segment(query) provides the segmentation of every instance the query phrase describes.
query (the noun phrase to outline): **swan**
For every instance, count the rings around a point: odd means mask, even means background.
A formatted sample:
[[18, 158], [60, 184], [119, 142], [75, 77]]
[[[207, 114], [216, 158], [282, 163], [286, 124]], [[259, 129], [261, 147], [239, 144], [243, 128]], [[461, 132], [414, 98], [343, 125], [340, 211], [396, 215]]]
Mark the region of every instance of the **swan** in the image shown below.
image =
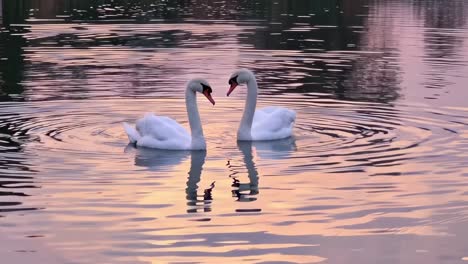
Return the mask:
[[241, 69], [234, 72], [229, 79], [229, 83], [230, 87], [227, 93], [228, 97], [239, 84], [247, 84], [247, 96], [244, 111], [237, 134], [237, 140], [244, 141], [251, 141], [274, 140], [286, 138], [292, 136], [292, 132], [296, 116], [296, 112], [287, 108], [271, 106], [256, 110], [257, 96], [257, 92], [258, 88], [255, 76], [252, 72], [246, 69]]
[[164, 116], [157, 116], [152, 113], [147, 114], [136, 122], [136, 128], [134, 128], [127, 123], [122, 124], [130, 142], [135, 144], [140, 147], [144, 147], [171, 150], [206, 150], [206, 145], [196, 99], [196, 92], [202, 93], [214, 106], [215, 102], [211, 96], [212, 90], [208, 82], [203, 79], [193, 79], [187, 83], [185, 95], [186, 108], [188, 116], [191, 132], [191, 136], [184, 127], [171, 118]]

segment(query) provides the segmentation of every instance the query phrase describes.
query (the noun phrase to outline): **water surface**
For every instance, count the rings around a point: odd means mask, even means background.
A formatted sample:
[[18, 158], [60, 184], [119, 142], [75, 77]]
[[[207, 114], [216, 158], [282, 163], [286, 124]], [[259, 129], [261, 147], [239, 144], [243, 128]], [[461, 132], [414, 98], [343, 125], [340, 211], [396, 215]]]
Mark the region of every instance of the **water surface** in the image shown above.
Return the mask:
[[[3, 26], [0, 40], [0, 255], [8, 263], [217, 263], [463, 263], [468, 262], [468, 109], [466, 85], [468, 78], [468, 3], [462, 0], [401, 1], [286, 1], [138, 1], [128, 5], [120, 1], [32, 1], [4, 2]], [[208, 145], [207, 151], [172, 151], [137, 149], [130, 145], [120, 123], [133, 123], [147, 111], [169, 116], [188, 127], [184, 101], [184, 84], [193, 77], [205, 77], [214, 88], [215, 108], [200, 96], [198, 103]], [[273, 142], [236, 142], [236, 131], [243, 109], [246, 88], [238, 88], [230, 98], [225, 97], [231, 72], [242, 66], [256, 72], [259, 85], [259, 106], [279, 105], [297, 111], [295, 137]]]

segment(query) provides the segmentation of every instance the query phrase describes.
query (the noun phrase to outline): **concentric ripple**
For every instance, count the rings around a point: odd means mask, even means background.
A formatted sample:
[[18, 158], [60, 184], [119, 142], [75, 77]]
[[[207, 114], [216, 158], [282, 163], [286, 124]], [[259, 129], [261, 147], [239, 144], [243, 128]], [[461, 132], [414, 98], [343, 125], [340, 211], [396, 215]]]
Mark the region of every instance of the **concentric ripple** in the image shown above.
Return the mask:
[[[413, 168], [404, 164], [419, 164], [438, 163], [437, 168], [430, 169], [434, 174], [463, 170], [467, 151], [466, 136], [468, 132], [465, 120], [466, 111], [462, 109], [437, 109], [416, 105], [390, 105], [336, 100], [328, 97], [312, 94], [307, 96], [307, 101], [289, 97], [276, 100], [261, 100], [262, 105], [281, 105], [297, 110], [298, 116], [294, 138], [273, 142], [255, 142], [249, 145], [235, 145], [235, 130], [242, 107], [242, 100], [228, 101], [222, 98], [214, 116], [210, 113], [215, 110], [204, 104], [200, 104], [205, 131], [209, 144], [208, 159], [226, 162], [232, 186], [232, 195], [241, 200], [256, 201], [255, 197], [262, 188], [258, 181], [262, 176], [299, 175], [312, 172], [339, 174], [365, 174], [371, 176], [389, 176], [424, 175], [429, 169]], [[24, 188], [36, 187], [31, 180], [38, 170], [67, 170], [105, 163], [116, 158], [122, 162], [129, 155], [135, 155], [135, 165], [155, 171], [170, 171], [182, 163], [186, 163], [190, 153], [181, 153], [180, 158], [172, 153], [159, 153], [146, 150], [138, 151], [127, 145], [127, 139], [121, 126], [122, 122], [133, 122], [144, 113], [140, 109], [152, 109], [159, 114], [168, 115], [178, 120], [184, 125], [188, 126], [183, 101], [175, 99], [140, 100], [136, 103], [125, 100], [114, 99], [110, 100], [94, 100], [93, 104], [77, 101], [50, 101], [45, 108], [43, 102], [2, 104], [0, 126], [3, 130], [3, 153], [11, 158], [5, 160], [7, 178], [21, 179], [21, 182], [4, 182], [5, 186], [18, 183]], [[37, 162], [46, 162], [47, 167], [29, 162], [23, 165], [21, 150], [27, 147], [28, 152], [42, 153]], [[103, 168], [106, 173], [113, 174], [112, 168]], [[55, 159], [61, 162], [48, 164]], [[267, 172], [262, 173], [262, 168], [268, 168]], [[21, 193], [9, 195], [27, 195]], [[46, 181], [53, 178], [45, 177]]]

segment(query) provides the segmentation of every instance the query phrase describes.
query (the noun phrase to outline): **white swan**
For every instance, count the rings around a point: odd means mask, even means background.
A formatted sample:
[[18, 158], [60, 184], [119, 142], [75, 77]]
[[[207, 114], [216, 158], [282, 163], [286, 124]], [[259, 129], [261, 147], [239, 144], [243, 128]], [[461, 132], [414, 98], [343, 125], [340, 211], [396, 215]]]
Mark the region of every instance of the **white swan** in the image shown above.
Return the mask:
[[292, 136], [292, 132], [296, 115], [295, 111], [281, 107], [273, 107], [271, 106], [256, 110], [257, 96], [257, 92], [258, 88], [255, 76], [250, 70], [242, 69], [233, 73], [229, 80], [230, 88], [227, 94], [228, 97], [239, 84], [247, 84], [247, 95], [244, 112], [241, 121], [237, 134], [237, 139], [242, 141], [273, 140], [286, 138]]
[[136, 129], [124, 122], [124, 128], [128, 136], [130, 142], [142, 147], [172, 150], [206, 150], [206, 143], [204, 137], [196, 99], [196, 92], [200, 92], [215, 106], [215, 102], [211, 96], [212, 90], [208, 82], [202, 79], [194, 79], [189, 81], [186, 88], [185, 97], [186, 106], [191, 132], [191, 136], [187, 130], [174, 120], [168, 117], [162, 116], [157, 116], [151, 113], [147, 114], [136, 122]]

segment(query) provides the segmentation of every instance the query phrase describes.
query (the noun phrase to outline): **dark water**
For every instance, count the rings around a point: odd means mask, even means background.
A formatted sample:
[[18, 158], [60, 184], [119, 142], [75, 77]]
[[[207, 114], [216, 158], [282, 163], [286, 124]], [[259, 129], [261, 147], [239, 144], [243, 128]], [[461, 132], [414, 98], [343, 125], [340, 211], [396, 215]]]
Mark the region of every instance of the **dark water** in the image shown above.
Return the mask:
[[[465, 263], [468, 259], [468, 91], [468, 2], [462, 0], [392, 1], [285, 0], [269, 1], [53, 1], [4, 1], [0, 40], [0, 257], [6, 263], [221, 263]], [[133, 122], [148, 111], [172, 117], [188, 127], [184, 101], [184, 84], [192, 77], [205, 77], [214, 88], [215, 108], [200, 99], [199, 105], [208, 147], [206, 152], [181, 152], [139, 149], [128, 146], [121, 122]], [[256, 73], [260, 89], [259, 106], [278, 105], [294, 109], [298, 114], [294, 138], [273, 142], [237, 143], [234, 137], [243, 109], [245, 89], [240, 88], [235, 95], [226, 99], [227, 81], [232, 71], [241, 67], [249, 68]]]

